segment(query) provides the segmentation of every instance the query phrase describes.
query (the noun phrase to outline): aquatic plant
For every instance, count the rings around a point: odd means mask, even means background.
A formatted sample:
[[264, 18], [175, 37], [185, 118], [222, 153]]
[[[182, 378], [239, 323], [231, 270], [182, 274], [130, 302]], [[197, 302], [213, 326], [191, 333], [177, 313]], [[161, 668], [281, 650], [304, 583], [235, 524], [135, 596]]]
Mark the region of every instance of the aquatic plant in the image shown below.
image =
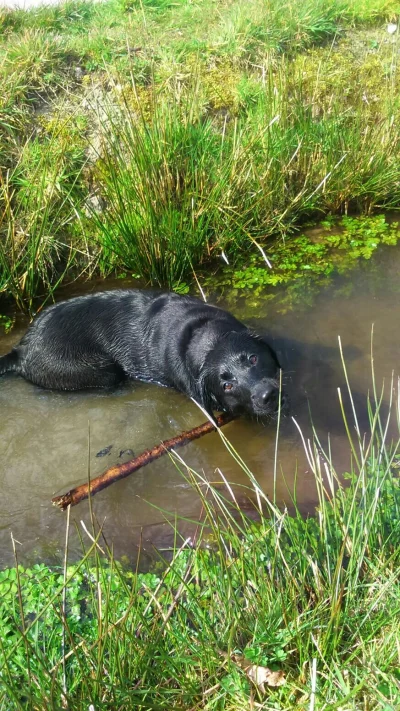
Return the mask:
[[332, 217], [321, 222], [319, 228], [313, 228], [287, 240], [274, 240], [263, 256], [259, 251], [249, 254], [245, 262], [238, 266], [221, 264], [213, 276], [203, 275], [202, 282], [209, 292], [213, 292], [227, 304], [236, 302], [241, 296], [245, 296], [246, 310], [255, 309], [263, 302], [270, 301], [275, 311], [284, 312], [291, 308], [297, 308], [312, 292], [317, 293], [331, 282], [335, 274], [343, 274], [357, 267], [360, 261], [370, 259], [381, 246], [396, 246], [400, 237], [399, 225], [397, 221], [388, 221], [384, 215], [377, 215], [373, 217], [352, 217], [344, 216], [339, 219]]

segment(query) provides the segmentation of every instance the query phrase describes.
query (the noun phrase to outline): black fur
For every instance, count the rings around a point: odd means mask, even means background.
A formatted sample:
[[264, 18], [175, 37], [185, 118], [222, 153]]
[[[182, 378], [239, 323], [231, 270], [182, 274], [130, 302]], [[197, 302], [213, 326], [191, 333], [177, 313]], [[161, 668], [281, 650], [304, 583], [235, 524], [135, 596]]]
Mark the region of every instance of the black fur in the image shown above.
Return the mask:
[[0, 374], [12, 371], [42, 387], [61, 390], [68, 390], [115, 385], [125, 378], [144, 380], [175, 388], [193, 398], [211, 414], [214, 409], [260, 417], [276, 413], [278, 398], [278, 364], [276, 356], [269, 346], [229, 313], [194, 298], [147, 290], [118, 290], [79, 297], [48, 307], [33, 323], [18, 345], [8, 354], [0, 358]]

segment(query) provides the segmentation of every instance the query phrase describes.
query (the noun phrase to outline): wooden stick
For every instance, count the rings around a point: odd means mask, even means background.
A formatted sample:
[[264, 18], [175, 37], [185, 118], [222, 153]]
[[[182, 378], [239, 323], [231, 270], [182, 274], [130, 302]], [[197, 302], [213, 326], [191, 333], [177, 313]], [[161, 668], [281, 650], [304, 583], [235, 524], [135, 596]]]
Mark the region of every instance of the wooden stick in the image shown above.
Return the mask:
[[[216, 427], [209, 421], [204, 423], [175, 437], [165, 440], [151, 449], [146, 450], [136, 457], [124, 463], [112, 466], [103, 473], [87, 483], [77, 486], [61, 496], [57, 496], [52, 499], [53, 505], [63, 510], [75, 505], [87, 498], [94, 495], [117, 481], [124, 478], [143, 467], [161, 457], [169, 451], [183, 446], [190, 442], [216, 430]], [[217, 427], [221, 427], [236, 418], [234, 416], [224, 413], [216, 418]]]

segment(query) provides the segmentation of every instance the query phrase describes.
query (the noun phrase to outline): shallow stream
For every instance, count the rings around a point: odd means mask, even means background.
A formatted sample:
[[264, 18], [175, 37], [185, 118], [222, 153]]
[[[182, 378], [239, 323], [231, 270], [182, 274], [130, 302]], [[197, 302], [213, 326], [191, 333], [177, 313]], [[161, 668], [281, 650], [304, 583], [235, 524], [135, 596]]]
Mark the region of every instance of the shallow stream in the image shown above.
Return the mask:
[[[112, 392], [57, 393], [42, 390], [17, 377], [7, 376], [0, 380], [0, 567], [13, 563], [11, 533], [21, 562], [30, 563], [40, 559], [50, 562], [60, 562], [64, 545], [66, 516], [51, 505], [51, 498], [87, 480], [88, 469], [92, 478], [114, 463], [129, 459], [131, 449], [135, 454], [204, 421], [204, 416], [193, 403], [179, 393], [149, 384], [132, 383]], [[367, 429], [365, 413], [366, 395], [371, 386], [371, 327], [374, 322], [374, 359], [377, 384], [387, 379], [387, 395], [392, 371], [398, 372], [400, 305], [400, 247], [388, 247], [347, 275], [334, 277], [331, 284], [284, 315], [265, 301], [255, 309], [246, 310], [252, 314], [246, 321], [274, 344], [280, 358], [291, 403], [291, 411], [306, 436], [310, 435], [310, 412], [323, 443], [330, 434], [334, 460], [339, 473], [348, 469], [350, 457], [338, 401], [337, 387], [346, 388], [338, 345], [340, 335], [355, 401], [359, 411], [362, 428]], [[171, 527], [165, 521], [166, 512], [194, 519], [199, 516], [200, 504], [193, 490], [167, 456], [98, 494], [93, 500], [94, 512], [116, 554], [134, 561], [139, 541], [150, 557], [154, 547], [168, 547], [172, 539]], [[316, 501], [316, 493], [298, 433], [290, 416], [281, 425], [278, 458], [277, 498], [279, 503], [289, 503], [294, 480], [297, 474], [297, 500], [303, 511], [312, 511]], [[253, 472], [263, 489], [272, 497], [276, 428], [252, 422], [236, 421], [224, 428], [225, 434]], [[212, 481], [220, 481], [219, 469], [230, 482], [248, 484], [245, 475], [231, 457], [217, 434], [211, 434], [179, 451], [186, 463]], [[81, 520], [90, 528], [88, 501], [71, 510], [71, 516], [88, 544]], [[4, 353], [20, 338], [27, 324], [20, 322], [9, 335], [0, 337], [0, 353]], [[81, 288], [76, 285], [61, 296], [74, 296], [83, 291], [122, 286], [120, 282], [102, 282]], [[78, 556], [81, 547], [76, 532], [71, 532], [70, 557]], [[241, 305], [229, 308], [242, 319], [244, 298]]]

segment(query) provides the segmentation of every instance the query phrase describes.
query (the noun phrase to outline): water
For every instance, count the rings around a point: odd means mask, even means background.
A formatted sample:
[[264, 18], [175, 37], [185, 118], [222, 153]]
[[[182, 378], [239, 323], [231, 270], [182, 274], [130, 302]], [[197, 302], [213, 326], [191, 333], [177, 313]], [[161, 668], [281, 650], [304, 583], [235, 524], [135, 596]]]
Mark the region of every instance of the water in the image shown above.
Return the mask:
[[[51, 505], [51, 498], [87, 480], [88, 470], [92, 478], [114, 463], [126, 460], [130, 455], [122, 450], [131, 449], [135, 454], [204, 421], [202, 413], [183, 395], [167, 389], [143, 383], [132, 383], [112, 392], [57, 393], [44, 391], [13, 375], [0, 379], [0, 567], [13, 563], [11, 532], [15, 539], [19, 559], [28, 564], [40, 559], [50, 562], [60, 562], [64, 545], [66, 515]], [[372, 322], [374, 326], [374, 356], [377, 383], [397, 371], [400, 348], [399, 319], [399, 289], [400, 247], [383, 250], [372, 262], [362, 264], [347, 277], [337, 277], [312, 300], [285, 314], [279, 313], [265, 302], [249, 323], [273, 342], [281, 360], [291, 401], [291, 410], [306, 436], [310, 435], [310, 409], [323, 443], [330, 436], [336, 467], [340, 473], [349, 467], [349, 451], [338, 403], [337, 388], [346, 389], [338, 345], [338, 334], [341, 339], [362, 429], [367, 429], [365, 410], [366, 395], [371, 386], [370, 344]], [[197, 520], [201, 506], [193, 490], [167, 456], [158, 461], [98, 494], [93, 500], [94, 513], [116, 554], [134, 561], [139, 541], [144, 549], [143, 560], [152, 555], [155, 546], [168, 547], [173, 537], [166, 512]], [[282, 424], [278, 460], [277, 498], [280, 503], [289, 503], [294, 479], [297, 473], [297, 500], [303, 511], [312, 511], [316, 501], [316, 493], [297, 430], [289, 416]], [[276, 427], [236, 420], [224, 428], [224, 432], [258, 479], [263, 489], [272, 497]], [[246, 476], [232, 459], [217, 434], [212, 434], [181, 449], [180, 454], [189, 466], [211, 481], [220, 481], [219, 468], [230, 482], [247, 484]], [[85, 501], [71, 510], [71, 518], [85, 541], [90, 543], [81, 521], [90, 529], [89, 502]], [[21, 322], [13, 333], [0, 339], [0, 353], [6, 352], [25, 330], [26, 324]], [[70, 542], [70, 558], [80, 555], [79, 537], [73, 529]], [[102, 457], [95, 455], [111, 445], [109, 453]], [[183, 532], [191, 530], [190, 523], [182, 524]], [[231, 310], [241, 316], [239, 305]]]

